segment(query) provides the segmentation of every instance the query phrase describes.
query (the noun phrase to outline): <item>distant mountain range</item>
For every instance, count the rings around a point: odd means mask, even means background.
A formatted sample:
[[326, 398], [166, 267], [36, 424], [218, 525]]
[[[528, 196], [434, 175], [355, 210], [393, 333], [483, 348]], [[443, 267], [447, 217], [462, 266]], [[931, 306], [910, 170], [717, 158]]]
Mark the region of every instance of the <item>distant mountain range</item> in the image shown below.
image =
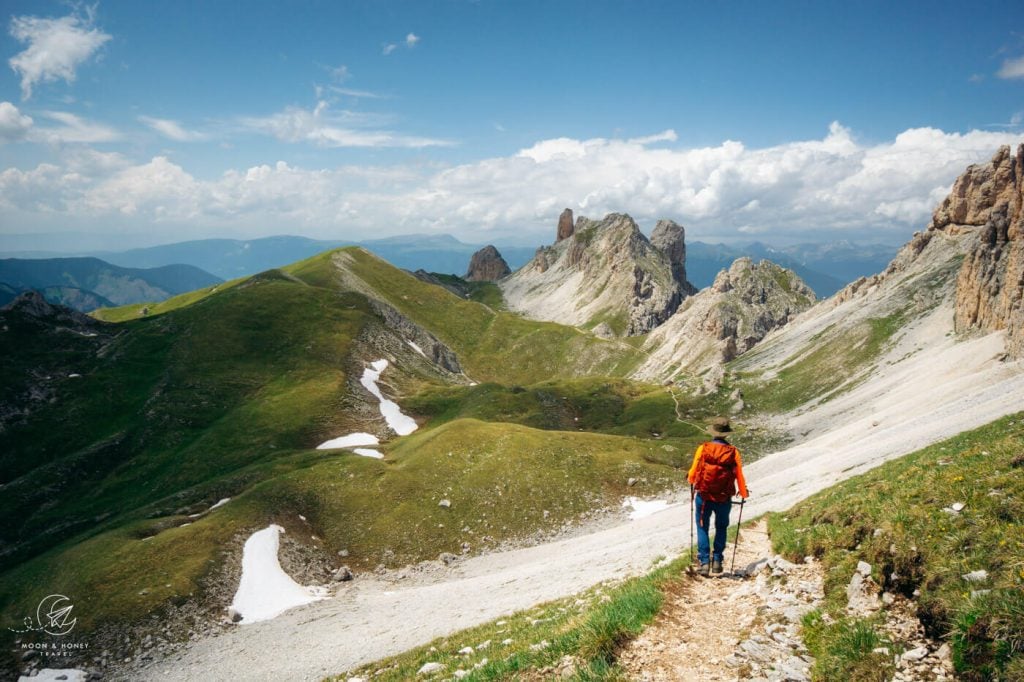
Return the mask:
[[163, 300], [171, 296], [220, 283], [221, 279], [192, 265], [174, 264], [151, 268], [129, 268], [113, 265], [97, 258], [82, 257], [76, 258], [18, 259], [0, 259], [0, 306], [5, 305], [27, 289], [39, 290], [48, 301], [87, 311], [102, 307]]
[[[248, 240], [218, 239], [200, 240], [136, 249], [118, 253], [97, 253], [96, 256], [125, 267], [154, 267], [175, 263], [189, 263], [225, 279], [246, 276], [308, 258], [327, 250], [350, 245], [362, 246], [396, 266], [413, 271], [420, 269], [446, 274], [465, 275], [471, 255], [481, 246], [464, 243], [449, 235], [429, 235], [415, 234], [360, 242], [316, 240], [298, 236], [278, 236]], [[507, 246], [499, 248], [513, 270], [526, 263], [534, 254], [535, 248]]]
[[[450, 235], [413, 234], [364, 241], [316, 240], [299, 236], [276, 236], [249, 240], [219, 239], [196, 240], [117, 252], [97, 252], [90, 255], [123, 268], [155, 268], [186, 263], [226, 280], [250, 275], [311, 257], [326, 250], [351, 245], [362, 246], [396, 266], [411, 271], [421, 270], [444, 274], [465, 275], [472, 254], [482, 246], [465, 243]], [[855, 279], [881, 271], [895, 255], [897, 247], [877, 244], [860, 245], [847, 242], [801, 244], [784, 247], [775, 247], [759, 242], [735, 245], [713, 244], [695, 241], [686, 243], [686, 269], [689, 280], [698, 288], [708, 287], [720, 271], [728, 269], [737, 258], [767, 259], [794, 271], [823, 299]], [[536, 247], [498, 245], [501, 254], [513, 270], [519, 269], [535, 255]], [[33, 252], [8, 254], [29, 257], [52, 256], [57, 254]]]

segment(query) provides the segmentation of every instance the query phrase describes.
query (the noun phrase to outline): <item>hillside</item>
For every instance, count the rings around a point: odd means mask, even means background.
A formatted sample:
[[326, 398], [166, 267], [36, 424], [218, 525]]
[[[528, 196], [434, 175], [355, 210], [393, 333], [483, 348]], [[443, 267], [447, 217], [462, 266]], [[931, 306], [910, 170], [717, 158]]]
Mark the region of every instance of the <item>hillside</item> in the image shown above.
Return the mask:
[[13, 295], [29, 289], [41, 290], [48, 300], [86, 311], [102, 306], [161, 301], [171, 296], [220, 283], [218, 278], [192, 265], [170, 265], [146, 269], [119, 267], [95, 258], [56, 258], [52, 259], [0, 259], [0, 280], [5, 286], [7, 300], [0, 301], [0, 306], [14, 299]]
[[[683, 455], [700, 438], [697, 429], [675, 422], [672, 398], [652, 387], [600, 375], [623, 376], [639, 362], [635, 347], [551, 323], [534, 322], [466, 300], [399, 270], [361, 249], [344, 249], [234, 283], [182, 295], [144, 316], [132, 305], [122, 323], [102, 322], [25, 298], [0, 313], [0, 350], [5, 355], [0, 434], [0, 515], [1, 613], [14, 621], [55, 581], [77, 600], [81, 627], [97, 645], [140, 656], [146, 618], [157, 613], [172, 631], [162, 635], [165, 649], [193, 632], [216, 629], [238, 578], [238, 547], [248, 534], [272, 521], [286, 529], [290, 566], [307, 582], [326, 582], [342, 563], [359, 572], [408, 564], [538, 541], [588, 519], [595, 509], [617, 509], [633, 478], [650, 491], [677, 487]], [[386, 358], [379, 390], [417, 418], [419, 431], [398, 440], [365, 384], [367, 366]], [[379, 439], [383, 460], [317, 445], [351, 432]]]

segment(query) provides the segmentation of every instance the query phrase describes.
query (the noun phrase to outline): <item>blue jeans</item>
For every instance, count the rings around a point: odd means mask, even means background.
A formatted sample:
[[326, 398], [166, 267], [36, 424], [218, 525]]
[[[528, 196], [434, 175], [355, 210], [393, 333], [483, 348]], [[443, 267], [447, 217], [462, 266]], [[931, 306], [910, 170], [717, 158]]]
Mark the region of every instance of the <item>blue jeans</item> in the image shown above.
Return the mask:
[[695, 519], [697, 526], [698, 556], [700, 564], [707, 564], [711, 555], [710, 546], [709, 529], [712, 513], [715, 517], [715, 530], [713, 559], [717, 561], [722, 561], [726, 543], [726, 535], [729, 524], [729, 516], [732, 505], [730, 501], [718, 502], [703, 500], [699, 491], [695, 496], [694, 502], [695, 510]]

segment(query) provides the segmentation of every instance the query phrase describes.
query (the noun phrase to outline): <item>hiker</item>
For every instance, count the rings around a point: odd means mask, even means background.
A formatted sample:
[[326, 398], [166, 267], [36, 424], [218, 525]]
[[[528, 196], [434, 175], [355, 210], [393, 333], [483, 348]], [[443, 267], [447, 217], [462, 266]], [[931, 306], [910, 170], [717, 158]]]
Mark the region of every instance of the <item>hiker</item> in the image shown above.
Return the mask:
[[[749, 496], [742, 471], [741, 458], [738, 449], [727, 442], [726, 435], [731, 432], [729, 421], [726, 417], [718, 417], [711, 422], [707, 433], [713, 437], [711, 441], [702, 443], [697, 449], [687, 477], [691, 486], [691, 498], [695, 505], [695, 517], [697, 524], [699, 575], [706, 576], [723, 572], [723, 560], [732, 496], [738, 493], [744, 500]], [[712, 514], [715, 518], [715, 533], [713, 555], [710, 548], [709, 525]]]

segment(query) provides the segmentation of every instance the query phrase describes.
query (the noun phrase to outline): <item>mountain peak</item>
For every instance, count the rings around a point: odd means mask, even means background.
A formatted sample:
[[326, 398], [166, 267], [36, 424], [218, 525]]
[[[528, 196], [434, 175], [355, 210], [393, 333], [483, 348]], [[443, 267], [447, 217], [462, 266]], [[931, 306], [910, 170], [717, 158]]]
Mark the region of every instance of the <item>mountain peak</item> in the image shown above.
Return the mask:
[[632, 217], [623, 213], [610, 213], [600, 220], [578, 217], [570, 233], [566, 227], [572, 215], [568, 208], [559, 218], [558, 234], [561, 238], [552, 245], [539, 248], [532, 262], [502, 281], [501, 285], [509, 307], [535, 319], [558, 321], [594, 330], [603, 323], [602, 330], [612, 329], [616, 335], [636, 335], [645, 333], [658, 326], [673, 313], [692, 288], [680, 285], [679, 276], [685, 283], [683, 231], [663, 225], [661, 231], [663, 248], [659, 248], [645, 237]]
[[495, 281], [512, 273], [508, 265], [495, 246], [487, 245], [473, 254], [471, 258], [465, 280], [470, 281]]
[[978, 227], [988, 224], [993, 210], [1005, 210], [1009, 221], [1019, 224], [1021, 215], [1021, 179], [1024, 174], [1024, 144], [1018, 146], [1016, 154], [1011, 153], [1011, 148], [1007, 145], [1001, 146], [988, 163], [971, 165], [955, 182], [950, 193], [934, 212], [929, 230], [938, 230], [966, 226]]

